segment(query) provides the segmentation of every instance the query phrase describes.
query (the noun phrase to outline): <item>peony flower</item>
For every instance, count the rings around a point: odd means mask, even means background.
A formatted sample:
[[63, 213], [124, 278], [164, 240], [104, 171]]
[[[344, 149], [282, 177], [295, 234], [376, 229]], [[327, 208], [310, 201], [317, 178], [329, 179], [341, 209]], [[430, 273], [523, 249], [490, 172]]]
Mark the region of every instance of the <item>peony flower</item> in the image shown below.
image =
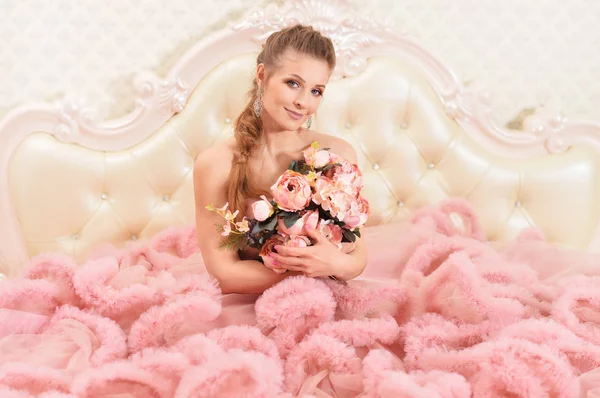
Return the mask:
[[273, 207], [268, 199], [262, 194], [261, 200], [254, 202], [251, 206], [252, 213], [254, 218], [258, 221], [263, 221], [267, 219], [272, 215], [274, 211]]
[[329, 200], [330, 207], [332, 208], [332, 212], [340, 221], [344, 221], [346, 214], [350, 209], [352, 204], [355, 199], [354, 195], [348, 193], [340, 189], [339, 189], [331, 193]]
[[324, 178], [318, 178], [315, 183], [315, 192], [312, 198], [312, 200], [315, 204], [320, 205], [323, 209], [327, 211], [331, 211], [331, 205], [329, 201], [331, 194], [336, 191], [336, 188], [330, 179]]
[[321, 206], [324, 210], [329, 211], [332, 216], [337, 218], [342, 221], [346, 213], [350, 208], [352, 202], [355, 198], [354, 195], [348, 193], [343, 190], [341, 184], [326, 178], [319, 178], [315, 184], [315, 193], [313, 196], [313, 202]]
[[334, 223], [332, 220], [321, 220], [317, 228], [319, 232], [323, 235], [332, 243], [340, 248], [342, 247], [341, 242], [342, 242], [343, 234], [342, 228]]
[[358, 195], [363, 186], [363, 177], [361, 172], [357, 165], [342, 159], [336, 161], [342, 165], [332, 167], [326, 174], [327, 178], [329, 178], [341, 188], [344, 192], [356, 196]]
[[279, 274], [286, 272], [286, 269], [278, 269], [274, 267], [274, 260], [269, 255], [276, 250], [273, 248], [277, 245], [283, 245], [285, 241], [285, 237], [278, 234], [274, 234], [266, 240], [260, 251], [259, 255], [262, 259], [265, 266], [270, 269]]
[[283, 218], [280, 217], [278, 220], [278, 230], [281, 234], [290, 236], [293, 235], [307, 235], [306, 226], [308, 226], [314, 229], [316, 228], [318, 223], [319, 219], [318, 211], [307, 211], [303, 212], [302, 216], [289, 228], [286, 227]]
[[303, 209], [310, 202], [312, 194], [310, 184], [306, 176], [292, 170], [286, 170], [271, 188], [273, 198], [279, 207], [280, 208], [285, 211], [295, 211]]
[[370, 207], [368, 202], [364, 197], [359, 197], [354, 200], [351, 204], [342, 221], [344, 222], [347, 227], [351, 230], [362, 227], [366, 222], [368, 218], [370, 211]]

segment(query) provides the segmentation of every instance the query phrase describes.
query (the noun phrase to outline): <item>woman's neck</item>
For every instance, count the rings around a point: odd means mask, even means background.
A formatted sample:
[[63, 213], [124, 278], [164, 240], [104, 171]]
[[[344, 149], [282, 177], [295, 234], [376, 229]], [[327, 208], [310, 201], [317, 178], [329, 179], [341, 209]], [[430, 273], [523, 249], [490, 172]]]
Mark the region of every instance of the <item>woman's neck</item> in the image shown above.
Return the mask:
[[294, 152], [303, 146], [304, 140], [300, 133], [301, 129], [295, 130], [282, 130], [276, 127], [264, 120], [262, 135], [259, 146], [261, 152], [273, 158], [277, 158], [279, 155]]

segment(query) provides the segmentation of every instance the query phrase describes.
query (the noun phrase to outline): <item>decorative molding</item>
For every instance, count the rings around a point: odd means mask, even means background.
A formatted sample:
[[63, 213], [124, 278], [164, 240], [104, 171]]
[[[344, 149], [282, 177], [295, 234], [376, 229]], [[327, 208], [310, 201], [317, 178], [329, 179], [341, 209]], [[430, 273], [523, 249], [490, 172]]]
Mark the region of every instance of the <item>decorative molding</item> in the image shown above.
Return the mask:
[[363, 50], [385, 41], [386, 36], [393, 33], [391, 22], [376, 22], [371, 16], [353, 9], [349, 5], [347, 1], [339, 0], [331, 0], [326, 2], [317, 0], [286, 1], [282, 7], [272, 4], [265, 8], [251, 11], [243, 22], [229, 24], [231, 29], [238, 32], [250, 29], [259, 29], [261, 33], [253, 38], [258, 44], [262, 44], [270, 34], [283, 28], [299, 24], [311, 25], [331, 39], [336, 50], [337, 66], [331, 78], [336, 79], [355, 75], [363, 71], [367, 64], [367, 57]]

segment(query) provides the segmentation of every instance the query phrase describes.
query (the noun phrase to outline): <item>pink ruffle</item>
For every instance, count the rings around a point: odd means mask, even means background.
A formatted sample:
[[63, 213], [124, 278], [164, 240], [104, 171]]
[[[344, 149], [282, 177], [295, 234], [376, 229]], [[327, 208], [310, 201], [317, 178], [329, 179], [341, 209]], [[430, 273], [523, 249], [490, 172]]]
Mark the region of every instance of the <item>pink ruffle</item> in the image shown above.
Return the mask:
[[0, 283], [0, 396], [61, 398], [117, 396], [128, 397], [246, 396], [286, 398], [415, 397], [461, 398], [502, 396], [600, 398], [600, 267], [600, 255], [563, 250], [549, 244], [538, 231], [525, 231], [505, 248], [487, 241], [473, 209], [461, 200], [452, 199], [416, 212], [409, 222], [361, 229], [367, 245], [368, 266], [362, 276], [347, 283], [302, 277], [290, 277], [259, 295], [222, 295], [216, 280], [206, 272], [193, 227], [167, 229], [148, 242], [129, 243], [125, 248], [103, 247], [78, 267], [68, 256], [48, 254], [36, 257], [21, 277]]

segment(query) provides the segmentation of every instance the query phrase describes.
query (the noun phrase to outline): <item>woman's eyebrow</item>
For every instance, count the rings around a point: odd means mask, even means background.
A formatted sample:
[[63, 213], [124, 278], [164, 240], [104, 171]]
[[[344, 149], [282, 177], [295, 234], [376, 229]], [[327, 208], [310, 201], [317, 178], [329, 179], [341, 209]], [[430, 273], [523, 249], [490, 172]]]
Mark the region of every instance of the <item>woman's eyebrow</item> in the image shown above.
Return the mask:
[[[293, 73], [291, 74], [290, 75], [295, 77], [302, 81], [302, 83], [304, 83], [305, 84], [306, 82], [302, 77], [296, 74]], [[320, 87], [325, 88], [325, 85], [320, 84], [316, 84], [318, 85], [315, 85], [315, 87]]]

